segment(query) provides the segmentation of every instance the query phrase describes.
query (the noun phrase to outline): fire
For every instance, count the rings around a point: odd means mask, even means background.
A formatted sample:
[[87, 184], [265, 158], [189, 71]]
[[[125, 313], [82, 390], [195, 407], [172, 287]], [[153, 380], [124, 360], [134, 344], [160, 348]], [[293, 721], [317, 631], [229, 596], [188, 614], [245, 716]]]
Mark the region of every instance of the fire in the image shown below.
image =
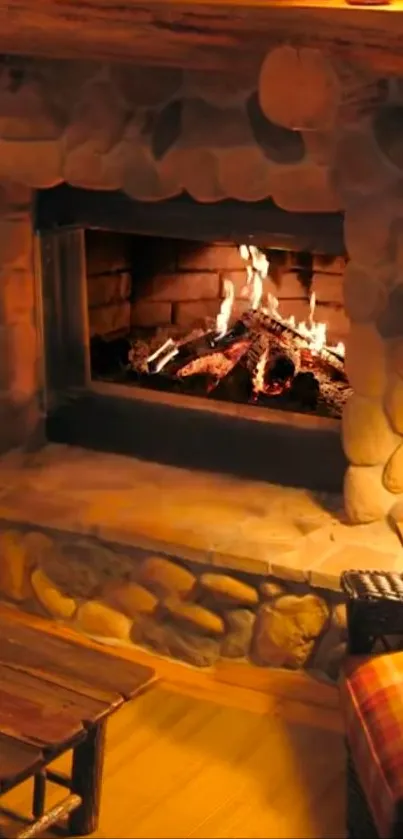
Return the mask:
[[267, 310], [270, 316], [289, 326], [295, 330], [299, 339], [302, 339], [302, 346], [308, 348], [313, 354], [318, 353], [323, 349], [327, 349], [334, 352], [343, 358], [345, 354], [345, 347], [341, 341], [336, 345], [327, 344], [327, 327], [325, 322], [315, 322], [316, 294], [312, 292], [309, 302], [309, 312], [308, 323], [304, 321], [297, 323], [293, 315], [287, 318], [282, 317], [279, 308], [279, 302], [277, 298], [269, 292], [267, 298]]
[[235, 295], [233, 282], [229, 279], [225, 279], [223, 288], [224, 294], [224, 298], [221, 304], [219, 312], [216, 318], [216, 332], [217, 338], [223, 337], [227, 331], [232, 311]]
[[[259, 310], [282, 326], [290, 327], [293, 331], [297, 348], [307, 356], [308, 367], [310, 358], [313, 362], [314, 356], [326, 351], [336, 354], [340, 359], [344, 357], [345, 347], [340, 341], [335, 347], [327, 343], [327, 323], [315, 321], [316, 297], [314, 292], [310, 295], [308, 320], [297, 323], [294, 316], [284, 318], [280, 312], [278, 299], [271, 293], [267, 293], [267, 306], [261, 307], [264, 290], [264, 282], [268, 277], [270, 265], [266, 255], [255, 246], [243, 244], [239, 248], [239, 254], [245, 263], [246, 273], [245, 284], [241, 295], [249, 299], [251, 310], [255, 313]], [[226, 277], [223, 284], [223, 299], [216, 317], [214, 345], [224, 337], [228, 331], [235, 298], [234, 283]], [[200, 359], [182, 368], [180, 376], [185, 377], [197, 371], [212, 375], [220, 366], [224, 371], [231, 368], [233, 361], [228, 350], [225, 355], [220, 351], [210, 358]], [[168, 339], [157, 351], [148, 357], [147, 362], [154, 372], [161, 372], [168, 363], [178, 355], [180, 342]], [[257, 361], [252, 382], [255, 395], [267, 391], [264, 379], [270, 350], [266, 349]]]
[[253, 391], [256, 397], [258, 393], [263, 393], [265, 389], [265, 383], [264, 379], [266, 367], [268, 360], [269, 351], [267, 347], [260, 357], [256, 365], [254, 373], [252, 380]]
[[263, 281], [267, 278], [269, 269], [269, 262], [264, 253], [254, 246], [240, 245], [239, 250], [241, 258], [247, 263], [246, 268], [247, 273], [246, 284], [246, 291], [251, 303], [251, 309], [257, 311], [260, 306], [263, 293]]

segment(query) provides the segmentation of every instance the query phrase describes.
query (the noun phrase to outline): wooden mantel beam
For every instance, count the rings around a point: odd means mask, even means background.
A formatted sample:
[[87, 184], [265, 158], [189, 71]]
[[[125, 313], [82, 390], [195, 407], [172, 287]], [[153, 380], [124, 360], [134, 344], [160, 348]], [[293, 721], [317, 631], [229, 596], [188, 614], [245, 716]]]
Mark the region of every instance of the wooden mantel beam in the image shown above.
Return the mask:
[[375, 7], [350, 7], [342, 0], [17, 0], [0, 0], [0, 52], [74, 58], [95, 58], [217, 70], [235, 66], [250, 65], [258, 63], [272, 43], [285, 41], [326, 48], [364, 63], [380, 73], [403, 73], [403, 0], [393, 0], [389, 6]]

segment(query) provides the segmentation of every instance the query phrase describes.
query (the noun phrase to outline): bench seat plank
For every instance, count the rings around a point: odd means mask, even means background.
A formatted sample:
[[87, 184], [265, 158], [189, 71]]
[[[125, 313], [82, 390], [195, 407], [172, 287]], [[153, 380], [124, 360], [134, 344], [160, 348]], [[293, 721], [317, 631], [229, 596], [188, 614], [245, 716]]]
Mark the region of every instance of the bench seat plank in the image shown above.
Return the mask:
[[6, 665], [0, 665], [0, 689], [12, 696], [34, 698], [37, 703], [42, 703], [44, 710], [56, 702], [75, 719], [86, 727], [99, 721], [122, 704], [123, 700], [120, 696], [112, 703], [84, 696], [71, 689], [56, 684], [43, 678], [30, 674]]
[[41, 701], [32, 696], [23, 697], [14, 695], [3, 688], [0, 681], [0, 732], [20, 740], [31, 743], [48, 751], [57, 749], [64, 744], [75, 739], [84, 729], [82, 722], [73, 711], [63, 708], [63, 702], [57, 700], [56, 695], [53, 701], [46, 705]]
[[34, 675], [42, 676], [53, 682], [59, 675], [76, 691], [88, 696], [88, 686], [93, 691], [100, 690], [105, 698], [105, 691], [111, 695], [111, 700], [115, 702], [117, 694], [127, 700], [135, 696], [155, 679], [155, 673], [151, 668], [109, 655], [93, 648], [88, 648], [71, 640], [52, 635], [23, 624], [12, 623], [0, 614], [0, 663], [16, 666]]
[[0, 792], [2, 793], [16, 784], [33, 774], [40, 769], [44, 762], [44, 758], [41, 750], [34, 746], [17, 740], [0, 733]]

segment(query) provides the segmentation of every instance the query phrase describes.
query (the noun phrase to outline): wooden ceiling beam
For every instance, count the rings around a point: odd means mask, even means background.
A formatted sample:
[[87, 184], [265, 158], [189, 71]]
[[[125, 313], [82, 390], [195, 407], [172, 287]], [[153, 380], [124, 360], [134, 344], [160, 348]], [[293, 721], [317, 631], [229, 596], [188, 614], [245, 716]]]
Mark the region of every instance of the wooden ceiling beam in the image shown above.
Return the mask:
[[237, 67], [259, 63], [271, 43], [285, 41], [324, 48], [361, 62], [380, 73], [403, 73], [403, 0], [396, 0], [389, 6], [367, 8], [347, 5], [343, 0], [220, 0], [118, 0], [17, 0], [0, 0], [0, 52], [71, 58], [89, 58], [207, 69], [220, 71], [237, 63]]

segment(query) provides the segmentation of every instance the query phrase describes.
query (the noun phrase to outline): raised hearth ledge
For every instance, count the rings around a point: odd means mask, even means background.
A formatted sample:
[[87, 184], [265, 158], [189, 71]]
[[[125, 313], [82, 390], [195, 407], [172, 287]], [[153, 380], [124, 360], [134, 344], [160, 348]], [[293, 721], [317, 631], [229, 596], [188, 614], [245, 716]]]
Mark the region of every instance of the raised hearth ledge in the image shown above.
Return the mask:
[[318, 431], [325, 430], [340, 434], [340, 420], [335, 418], [262, 407], [249, 404], [215, 400], [196, 396], [133, 387], [106, 382], [95, 381], [91, 383], [90, 390], [97, 394], [140, 401], [185, 408], [190, 410], [205, 411], [226, 416], [243, 418], [253, 421], [277, 425], [284, 424], [298, 428]]
[[341, 516], [341, 497], [325, 493], [312, 494], [307, 491], [221, 475], [193, 471], [60, 445], [48, 445], [38, 453], [27, 455], [6, 455], [0, 461], [0, 522], [2, 527], [12, 526], [42, 528], [88, 536], [116, 545], [160, 553], [187, 561], [297, 582], [306, 582], [315, 587], [338, 590], [340, 573], [347, 568], [402, 570], [402, 549], [399, 539], [384, 522], [351, 527], [343, 523]]

